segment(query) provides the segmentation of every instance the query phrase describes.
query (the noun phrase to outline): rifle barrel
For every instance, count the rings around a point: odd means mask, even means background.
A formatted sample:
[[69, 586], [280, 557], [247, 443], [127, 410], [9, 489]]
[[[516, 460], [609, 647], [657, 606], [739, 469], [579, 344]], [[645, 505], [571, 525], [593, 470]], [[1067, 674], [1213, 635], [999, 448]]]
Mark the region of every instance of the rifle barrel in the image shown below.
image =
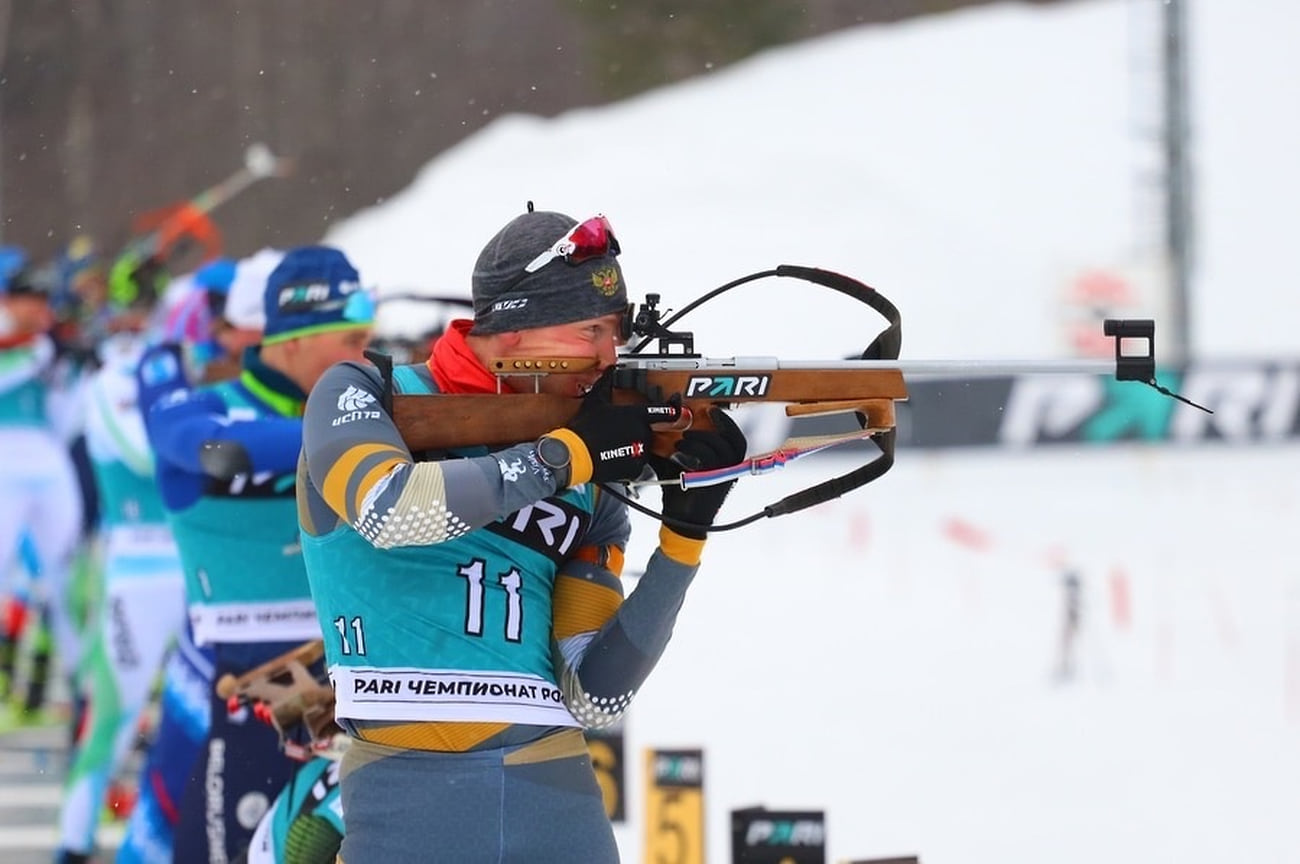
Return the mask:
[[720, 371], [759, 372], [779, 370], [896, 370], [908, 377], [993, 377], [1026, 374], [1087, 374], [1114, 375], [1116, 367], [1114, 360], [1094, 359], [1031, 359], [873, 360], [787, 360], [770, 357], [683, 358], [632, 356], [620, 358], [620, 367], [675, 372], [716, 370]]
[[[890, 361], [908, 377], [997, 377], [1036, 374], [1087, 374], [1108, 376], [1115, 375], [1115, 360], [1062, 359], [1058, 360], [1041, 359], [1037, 360], [938, 360]], [[864, 363], [873, 363], [877, 361], [858, 361]]]

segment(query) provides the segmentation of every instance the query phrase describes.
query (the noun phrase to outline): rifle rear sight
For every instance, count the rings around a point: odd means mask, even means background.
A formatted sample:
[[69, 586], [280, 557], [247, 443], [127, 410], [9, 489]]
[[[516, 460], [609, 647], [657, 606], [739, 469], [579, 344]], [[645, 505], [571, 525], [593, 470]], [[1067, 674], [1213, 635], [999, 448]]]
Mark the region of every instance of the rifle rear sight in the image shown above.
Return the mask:
[[1115, 376], [1117, 380], [1147, 382], [1155, 379], [1154, 321], [1149, 319], [1105, 319], [1103, 323], [1103, 334], [1114, 339], [1115, 364]]
[[658, 351], [644, 356], [665, 356], [698, 357], [693, 344], [693, 331], [671, 331], [661, 322], [662, 314], [658, 307], [661, 295], [657, 293], [647, 293], [645, 301], [639, 307], [634, 303], [629, 304], [624, 315], [623, 330], [629, 340], [634, 336], [642, 337], [640, 341], [630, 349], [630, 353], [640, 353], [641, 349], [653, 340], [658, 342]]

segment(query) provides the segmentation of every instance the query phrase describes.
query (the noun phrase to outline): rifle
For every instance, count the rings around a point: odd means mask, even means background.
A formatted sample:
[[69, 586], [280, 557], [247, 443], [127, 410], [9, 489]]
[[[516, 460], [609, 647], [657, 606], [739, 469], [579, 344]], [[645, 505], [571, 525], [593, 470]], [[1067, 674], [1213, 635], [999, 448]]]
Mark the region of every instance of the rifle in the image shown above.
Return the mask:
[[[629, 306], [622, 325], [630, 346], [599, 384], [614, 404], [681, 402], [686, 425], [708, 428], [710, 407], [757, 402], [785, 402], [785, 414], [793, 419], [836, 415], [849, 418], [846, 432], [790, 438], [777, 449], [723, 469], [685, 473], [671, 481], [688, 489], [775, 470], [798, 458], [852, 441], [871, 440], [881, 456], [844, 474], [796, 492], [742, 520], [703, 528], [716, 532], [805, 509], [872, 482], [887, 472], [894, 462], [895, 403], [907, 399], [906, 375], [944, 373], [942, 363], [900, 364], [901, 316], [896, 306], [872, 288], [848, 276], [815, 268], [784, 265], [737, 279], [705, 295], [665, 320], [659, 308], [659, 294], [648, 294], [643, 304]], [[842, 293], [871, 307], [888, 323], [856, 360], [790, 362], [768, 357], [707, 358], [695, 353], [693, 333], [668, 329], [675, 321], [699, 305], [738, 285], [772, 276], [797, 278]], [[498, 377], [497, 394], [400, 395], [392, 392], [390, 362], [381, 355], [369, 354], [385, 379], [384, 404], [412, 453], [476, 446], [505, 446], [533, 440], [569, 422], [581, 408], [581, 400], [539, 392], [540, 377], [587, 372], [595, 366], [595, 360], [564, 357], [491, 359], [487, 365]], [[1104, 332], [1115, 339], [1115, 361], [1016, 364], [1019, 372], [1113, 372], [1119, 380], [1140, 381], [1187, 403], [1155, 382], [1153, 320], [1107, 320]], [[670, 457], [685, 425], [656, 427], [651, 450], [659, 456]], [[964, 363], [965, 373], [1004, 374], [1010, 365]], [[608, 486], [606, 490], [637, 510], [674, 524]]]
[[[216, 682], [215, 693], [227, 702], [227, 710], [232, 714], [247, 706], [256, 718], [272, 726], [279, 735], [286, 755], [301, 761], [320, 755], [335, 745], [341, 732], [334, 719], [335, 694], [330, 685], [317, 679], [308, 668], [323, 657], [323, 642], [316, 640], [303, 644], [240, 675], [225, 674]], [[296, 727], [304, 728], [311, 742], [305, 746], [298, 742], [292, 733]]]

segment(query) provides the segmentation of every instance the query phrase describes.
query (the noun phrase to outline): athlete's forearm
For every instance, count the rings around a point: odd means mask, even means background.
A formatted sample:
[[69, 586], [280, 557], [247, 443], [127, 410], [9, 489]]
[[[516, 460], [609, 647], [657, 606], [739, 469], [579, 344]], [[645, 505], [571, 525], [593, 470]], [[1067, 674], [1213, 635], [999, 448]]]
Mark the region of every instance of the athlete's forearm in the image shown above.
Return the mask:
[[653, 553], [636, 587], [622, 603], [609, 621], [597, 633], [585, 634], [561, 641], [561, 682], [571, 711], [584, 725], [597, 728], [611, 724], [618, 719], [658, 662], [670, 638], [687, 591], [698, 568], [675, 560], [659, 549]]

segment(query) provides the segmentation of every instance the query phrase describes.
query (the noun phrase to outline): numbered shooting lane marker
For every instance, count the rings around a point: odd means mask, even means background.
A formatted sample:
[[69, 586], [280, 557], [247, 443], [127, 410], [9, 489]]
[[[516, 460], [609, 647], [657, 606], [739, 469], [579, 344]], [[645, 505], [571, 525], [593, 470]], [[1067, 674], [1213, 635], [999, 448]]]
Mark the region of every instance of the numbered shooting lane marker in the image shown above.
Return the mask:
[[642, 860], [648, 864], [705, 864], [705, 853], [703, 778], [703, 750], [661, 750], [647, 749], [645, 753], [645, 847]]

